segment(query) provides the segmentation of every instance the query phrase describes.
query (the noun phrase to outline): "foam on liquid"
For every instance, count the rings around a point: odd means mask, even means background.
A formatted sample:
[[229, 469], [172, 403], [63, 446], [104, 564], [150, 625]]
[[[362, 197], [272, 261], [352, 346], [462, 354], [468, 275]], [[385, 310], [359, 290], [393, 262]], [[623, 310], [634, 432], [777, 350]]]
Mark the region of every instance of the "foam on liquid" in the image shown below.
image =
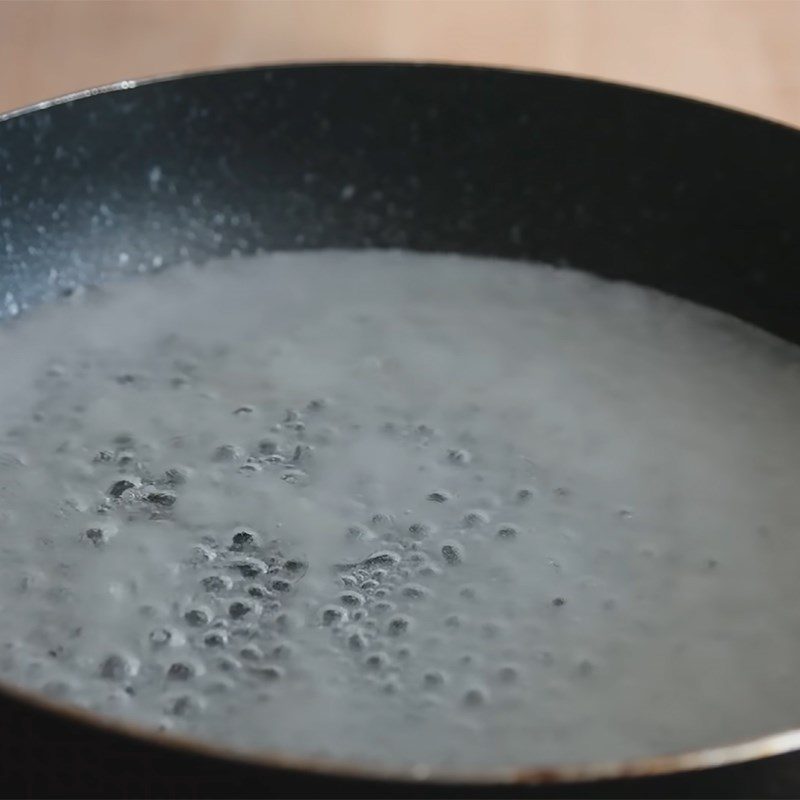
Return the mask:
[[117, 717], [238, 748], [388, 766], [473, 770], [548, 762], [626, 758], [718, 744], [800, 724], [800, 590], [797, 578], [800, 507], [800, 350], [730, 318], [643, 288], [606, 282], [577, 272], [491, 260], [376, 252], [277, 255], [169, 271], [43, 307], [0, 330], [0, 678]]

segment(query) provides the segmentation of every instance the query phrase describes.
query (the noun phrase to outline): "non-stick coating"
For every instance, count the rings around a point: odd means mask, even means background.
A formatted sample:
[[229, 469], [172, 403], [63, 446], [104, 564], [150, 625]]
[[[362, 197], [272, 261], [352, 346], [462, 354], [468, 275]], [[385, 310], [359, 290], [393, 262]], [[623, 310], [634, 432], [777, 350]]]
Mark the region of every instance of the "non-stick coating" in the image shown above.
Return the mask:
[[[654, 286], [733, 313], [792, 340], [800, 341], [800, 132], [745, 115], [661, 94], [573, 78], [461, 67], [401, 65], [353, 65], [261, 68], [188, 77], [97, 94], [9, 118], [0, 125], [0, 307], [7, 314], [77, 285], [116, 274], [257, 249], [396, 247], [543, 260]], [[2, 777], [6, 787], [41, 794], [257, 795], [332, 792], [408, 795], [409, 787], [337, 781], [253, 768], [168, 752], [56, 718], [0, 696]], [[665, 778], [546, 789], [539, 793], [608, 796], [791, 796], [800, 793], [800, 757], [786, 756], [750, 764]], [[466, 795], [470, 787], [427, 788], [422, 793]], [[536, 790], [483, 790], [484, 794], [534, 794]]]

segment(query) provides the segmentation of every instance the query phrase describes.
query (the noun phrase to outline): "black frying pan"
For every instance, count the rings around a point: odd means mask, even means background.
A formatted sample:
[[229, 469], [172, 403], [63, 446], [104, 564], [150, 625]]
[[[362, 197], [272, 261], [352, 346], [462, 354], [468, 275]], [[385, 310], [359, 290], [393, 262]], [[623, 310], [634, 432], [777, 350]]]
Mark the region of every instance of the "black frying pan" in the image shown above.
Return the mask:
[[[785, 338], [800, 341], [800, 132], [705, 104], [636, 89], [557, 76], [449, 66], [353, 65], [249, 69], [101, 89], [9, 115], [0, 123], [0, 307], [6, 315], [116, 272], [163, 268], [175, 262], [272, 249], [395, 247], [548, 261], [645, 284], [737, 315]], [[558, 766], [521, 772], [510, 786], [414, 784], [352, 769], [333, 777], [312, 763], [238, 762], [206, 748], [169, 747], [153, 737], [137, 737], [6, 690], [0, 692], [0, 783], [9, 794], [166, 796], [358, 795], [793, 796], [800, 794], [800, 755], [763, 756], [800, 745], [800, 737], [767, 738], [749, 745], [674, 758], [569, 771]]]

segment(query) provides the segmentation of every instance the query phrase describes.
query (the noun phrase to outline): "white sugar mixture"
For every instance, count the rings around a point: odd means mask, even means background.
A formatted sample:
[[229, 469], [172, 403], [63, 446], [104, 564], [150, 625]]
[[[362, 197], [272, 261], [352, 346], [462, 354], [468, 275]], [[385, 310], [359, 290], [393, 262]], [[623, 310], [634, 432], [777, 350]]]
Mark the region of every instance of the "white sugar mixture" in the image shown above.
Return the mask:
[[41, 307], [0, 330], [0, 678], [115, 717], [245, 750], [383, 766], [465, 770], [652, 755], [729, 742], [800, 724], [800, 558], [800, 350], [724, 315], [645, 289], [564, 270], [492, 260], [377, 252], [276, 255], [165, 271]]

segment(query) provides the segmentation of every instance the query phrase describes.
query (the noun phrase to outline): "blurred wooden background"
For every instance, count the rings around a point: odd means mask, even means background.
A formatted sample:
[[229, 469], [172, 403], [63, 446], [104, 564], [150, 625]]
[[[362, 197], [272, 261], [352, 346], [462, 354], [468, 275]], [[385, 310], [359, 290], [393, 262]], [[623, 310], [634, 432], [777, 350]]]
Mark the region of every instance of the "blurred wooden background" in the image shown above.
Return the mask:
[[230, 65], [293, 60], [364, 59], [444, 60], [548, 69], [596, 76], [675, 91], [727, 104], [800, 125], [800, 2], [796, 0], [169, 0], [0, 0], [0, 111], [92, 85], [161, 73]]

